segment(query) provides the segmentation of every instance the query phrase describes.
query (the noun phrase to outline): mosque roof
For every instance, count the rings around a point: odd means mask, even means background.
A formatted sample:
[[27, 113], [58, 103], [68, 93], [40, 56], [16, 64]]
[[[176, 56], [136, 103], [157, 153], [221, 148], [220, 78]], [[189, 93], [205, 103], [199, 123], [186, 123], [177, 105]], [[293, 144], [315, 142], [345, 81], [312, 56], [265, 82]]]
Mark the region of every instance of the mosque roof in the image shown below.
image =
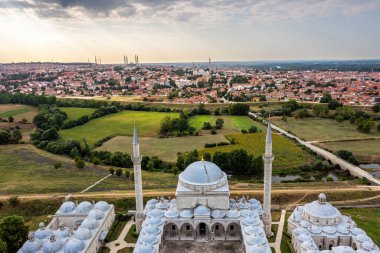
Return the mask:
[[324, 194], [322, 192], [319, 196], [319, 200], [314, 201], [305, 205], [303, 209], [303, 211], [312, 216], [320, 218], [336, 218], [341, 216], [341, 215], [337, 208], [336, 208], [329, 203], [326, 202], [326, 198]]
[[211, 162], [207, 161], [196, 161], [198, 162], [194, 162], [187, 167], [180, 175], [181, 179], [188, 182], [192, 184], [206, 184], [214, 183], [224, 178], [224, 172], [215, 164]]

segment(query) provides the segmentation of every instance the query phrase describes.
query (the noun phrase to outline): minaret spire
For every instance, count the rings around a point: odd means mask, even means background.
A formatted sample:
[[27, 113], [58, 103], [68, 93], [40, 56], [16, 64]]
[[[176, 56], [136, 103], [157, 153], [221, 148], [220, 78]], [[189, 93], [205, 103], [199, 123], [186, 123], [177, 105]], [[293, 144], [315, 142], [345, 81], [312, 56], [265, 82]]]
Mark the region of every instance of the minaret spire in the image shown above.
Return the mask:
[[135, 192], [136, 198], [136, 216], [135, 214], [136, 228], [138, 234], [141, 230], [142, 223], [144, 219], [143, 206], [142, 182], [141, 169], [141, 162], [142, 158], [140, 154], [140, 152], [136, 127], [134, 124], [133, 137], [133, 142], [132, 140], [133, 149], [133, 153], [132, 158], [134, 169]]
[[274, 158], [272, 151], [272, 143], [271, 124], [269, 120], [268, 119], [268, 124], [266, 136], [266, 140], [265, 153], [263, 157], [264, 163], [264, 195], [263, 206], [264, 204], [263, 217], [264, 229], [267, 237], [269, 237], [273, 235], [272, 231], [271, 230], [271, 195], [272, 173], [272, 162]]

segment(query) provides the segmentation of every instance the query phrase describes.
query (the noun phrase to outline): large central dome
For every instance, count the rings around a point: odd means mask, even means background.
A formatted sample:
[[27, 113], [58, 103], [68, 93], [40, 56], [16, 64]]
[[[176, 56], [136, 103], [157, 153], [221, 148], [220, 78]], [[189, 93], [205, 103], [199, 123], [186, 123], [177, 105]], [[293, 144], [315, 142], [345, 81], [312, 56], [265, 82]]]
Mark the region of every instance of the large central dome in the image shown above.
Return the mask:
[[180, 176], [182, 180], [192, 184], [210, 184], [215, 183], [223, 179], [224, 175], [223, 171], [215, 164], [211, 162], [207, 161], [198, 161], [189, 165], [183, 172]]

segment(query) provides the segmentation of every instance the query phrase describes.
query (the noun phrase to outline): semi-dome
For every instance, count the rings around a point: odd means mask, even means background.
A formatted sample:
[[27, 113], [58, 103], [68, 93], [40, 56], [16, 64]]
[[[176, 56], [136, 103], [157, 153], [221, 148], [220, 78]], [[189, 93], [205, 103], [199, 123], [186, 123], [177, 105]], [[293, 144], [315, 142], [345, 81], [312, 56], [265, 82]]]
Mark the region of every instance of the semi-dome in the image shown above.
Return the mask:
[[313, 224], [310, 228], [310, 232], [312, 232], [314, 234], [320, 234], [322, 231], [321, 227], [314, 225]]
[[82, 228], [86, 228], [90, 230], [93, 230], [97, 228], [99, 224], [98, 224], [97, 220], [93, 219], [95, 218], [88, 217], [81, 223], [80, 227]]
[[90, 202], [86, 201], [84, 201], [80, 203], [75, 209], [75, 213], [84, 214], [89, 213], [93, 207], [93, 206]]
[[64, 253], [78, 253], [82, 251], [84, 247], [84, 246], [83, 242], [77, 239], [73, 238], [72, 237], [64, 246]]
[[224, 175], [223, 171], [215, 164], [211, 162], [207, 161], [198, 161], [191, 164], [180, 174], [180, 178], [185, 181], [192, 184], [207, 184], [214, 183], [218, 181], [223, 179]]
[[61, 240], [57, 240], [53, 235], [50, 239], [51, 240], [46, 241], [43, 245], [43, 253], [55, 253], [60, 251], [63, 246], [63, 242]]
[[337, 231], [342, 234], [349, 234], [349, 230], [346, 226], [342, 225], [340, 225], [337, 227]]
[[42, 244], [39, 240], [35, 240], [33, 236], [32, 235], [28, 241], [24, 243], [23, 247], [21, 248], [21, 252], [24, 253], [34, 253], [38, 251], [41, 248]]
[[74, 237], [79, 240], [87, 240], [91, 238], [91, 233], [89, 229], [83, 227], [79, 227], [75, 233], [74, 232]]
[[322, 228], [323, 232], [324, 232], [328, 234], [334, 234], [336, 232], [336, 228], [332, 226], [325, 226]]
[[76, 207], [75, 203], [71, 201], [67, 201], [63, 203], [57, 212], [58, 213], [64, 214], [72, 212]]
[[100, 201], [98, 202], [94, 205], [94, 209], [95, 209], [105, 212], [109, 210], [110, 209], [110, 205], [106, 202], [104, 201]]
[[39, 225], [39, 229], [35, 231], [34, 236], [36, 238], [40, 240], [42, 240], [48, 238], [53, 235], [53, 233], [51, 229], [45, 227], [44, 223], [41, 222]]
[[101, 211], [97, 209], [94, 209], [89, 212], [88, 217], [90, 217], [96, 220], [102, 220], [104, 217], [104, 213]]

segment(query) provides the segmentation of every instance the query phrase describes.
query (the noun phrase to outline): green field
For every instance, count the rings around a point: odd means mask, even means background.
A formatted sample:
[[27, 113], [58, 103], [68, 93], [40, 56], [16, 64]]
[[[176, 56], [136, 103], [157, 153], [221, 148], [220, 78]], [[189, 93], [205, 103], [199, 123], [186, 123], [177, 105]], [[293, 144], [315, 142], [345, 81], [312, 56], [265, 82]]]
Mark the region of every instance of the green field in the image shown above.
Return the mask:
[[23, 120], [21, 119], [25, 119], [30, 123], [32, 122], [34, 117], [38, 112], [38, 108], [36, 107], [23, 105], [13, 104], [4, 104], [0, 105], [0, 118], [4, 118], [6, 119], [10, 116], [14, 117], [14, 121], [17, 122]]
[[[194, 149], [198, 149], [205, 146], [203, 144], [209, 143], [226, 142], [227, 140], [224, 136], [219, 134], [217, 135], [191, 136], [178, 137], [172, 138], [162, 138], [140, 137], [139, 141], [141, 153], [146, 156], [157, 156], [164, 161], [169, 162], [175, 162], [177, 158], [177, 152], [183, 152], [190, 151]], [[132, 152], [132, 137], [128, 136], [117, 136], [106, 142], [100, 147], [96, 150], [104, 150], [113, 152], [118, 151], [130, 153]]]
[[310, 141], [322, 141], [341, 140], [360, 139], [367, 138], [380, 137], [380, 133], [373, 129], [371, 133], [367, 134], [356, 131], [356, 126], [348, 121], [345, 121], [340, 123], [335, 120], [329, 119], [316, 118], [312, 118], [296, 119], [292, 117], [287, 117], [287, 122], [283, 121], [280, 117], [272, 117], [271, 119], [273, 123], [287, 131], [292, 133], [305, 140]]
[[199, 130], [203, 127], [204, 122], [209, 122], [212, 124], [210, 125], [215, 125], [215, 122], [217, 118], [222, 118], [224, 121], [223, 129], [221, 131], [230, 133], [233, 132], [239, 132], [243, 129], [247, 130], [252, 126], [256, 126], [260, 129], [263, 129], [262, 125], [254, 121], [247, 116], [236, 116], [222, 115], [218, 116], [212, 115], [198, 115], [190, 118], [189, 121], [190, 125]]
[[[105, 176], [109, 174], [108, 167], [96, 166], [87, 164], [86, 168], [80, 169], [76, 168], [73, 160], [65, 157], [55, 155], [38, 149], [30, 145], [17, 144], [19, 145], [6, 145], [0, 146], [0, 181], [0, 195], [51, 193], [68, 193], [79, 192], [85, 189]], [[177, 177], [170, 173], [152, 172], [143, 171], [143, 185], [144, 189], [160, 188], [175, 188], [177, 181]], [[112, 176], [103, 181], [90, 191], [129, 190], [134, 189], [134, 182], [124, 177]], [[56, 169], [52, 166], [57, 162], [62, 162], [62, 168]]]
[[59, 109], [66, 113], [68, 117], [67, 117], [66, 121], [75, 120], [83, 116], [87, 115], [91, 115], [96, 109], [92, 108], [86, 108], [68, 107], [60, 107]]
[[[278, 169], [282, 169], [293, 168], [302, 165], [307, 162], [311, 159], [310, 155], [305, 152], [298, 146], [288, 139], [281, 136], [277, 134], [272, 134], [273, 144], [273, 149], [274, 157], [273, 166], [274, 170]], [[250, 153], [256, 156], [260, 156], [264, 154], [265, 150], [265, 131], [260, 133], [248, 134], [227, 134], [226, 138], [230, 140], [234, 139], [237, 144], [233, 145], [217, 147], [208, 148], [204, 148], [200, 150], [201, 153], [208, 152], [212, 154], [217, 151], [226, 152], [231, 150], [236, 149], [244, 148]]]
[[81, 141], [85, 137], [90, 146], [93, 146], [95, 142], [110, 135], [132, 136], [133, 131], [133, 126], [135, 121], [139, 136], [144, 137], [156, 137], [159, 133], [160, 124], [163, 118], [167, 116], [173, 117], [178, 117], [178, 113], [145, 112], [137, 111], [123, 111], [118, 113], [105, 116], [91, 121], [83, 125], [69, 129], [60, 131], [60, 134], [63, 139], [72, 139]]
[[380, 245], [380, 233], [379, 235], [380, 227], [380, 208], [351, 208], [349, 209], [342, 209], [340, 210], [342, 214], [350, 216], [357, 223], [358, 227], [359, 227], [366, 231], [367, 235], [371, 237], [375, 244]]

